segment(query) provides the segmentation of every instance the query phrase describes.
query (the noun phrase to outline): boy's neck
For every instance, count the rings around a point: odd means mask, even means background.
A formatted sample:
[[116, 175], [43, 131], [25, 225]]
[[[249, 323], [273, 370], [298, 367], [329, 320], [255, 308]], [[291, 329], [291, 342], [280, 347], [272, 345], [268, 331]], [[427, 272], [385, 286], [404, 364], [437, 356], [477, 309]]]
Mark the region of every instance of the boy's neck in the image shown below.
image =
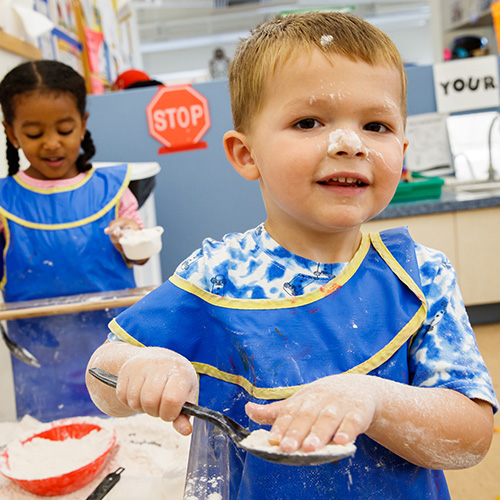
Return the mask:
[[357, 251], [361, 242], [362, 234], [359, 227], [346, 229], [345, 231], [338, 231], [330, 233], [318, 232], [311, 230], [306, 234], [302, 231], [296, 233], [292, 232], [281, 234], [273, 228], [272, 224], [267, 220], [264, 225], [266, 230], [273, 239], [280, 245], [290, 252], [301, 257], [317, 262], [324, 263], [336, 263], [349, 262]]

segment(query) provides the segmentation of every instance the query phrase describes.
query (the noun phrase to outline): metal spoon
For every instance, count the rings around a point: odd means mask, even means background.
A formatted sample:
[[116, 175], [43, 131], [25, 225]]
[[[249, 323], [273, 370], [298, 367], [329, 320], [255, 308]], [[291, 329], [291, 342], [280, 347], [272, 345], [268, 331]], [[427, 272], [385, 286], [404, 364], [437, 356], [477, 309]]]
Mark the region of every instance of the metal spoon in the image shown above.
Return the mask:
[[[315, 452], [307, 453], [292, 453], [288, 454], [281, 452], [277, 452], [245, 446], [242, 441], [252, 433], [249, 430], [243, 427], [232, 419], [221, 413], [189, 402], [185, 402], [182, 408], [181, 413], [208, 421], [227, 433], [237, 446], [258, 457], [273, 462], [289, 465], [317, 465], [336, 461], [353, 455], [355, 450], [347, 448], [346, 449], [340, 448], [338, 453], [334, 454], [321, 449]], [[116, 388], [117, 380], [117, 376], [99, 368], [89, 368], [89, 373], [99, 380], [112, 387]]]
[[31, 366], [39, 368], [40, 364], [35, 356], [26, 349], [10, 339], [2, 323], [0, 321], [0, 326], [1, 334], [6, 345], [11, 352], [13, 356], [14, 356], [25, 363]]

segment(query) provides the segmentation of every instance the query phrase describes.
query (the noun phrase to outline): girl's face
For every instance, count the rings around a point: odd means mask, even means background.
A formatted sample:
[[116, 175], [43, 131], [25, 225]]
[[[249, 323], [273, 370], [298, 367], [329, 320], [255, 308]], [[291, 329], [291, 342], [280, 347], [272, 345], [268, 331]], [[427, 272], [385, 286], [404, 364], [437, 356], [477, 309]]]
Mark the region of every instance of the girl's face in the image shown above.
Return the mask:
[[79, 173], [75, 163], [80, 151], [81, 143], [86, 131], [87, 114], [83, 117], [79, 114], [74, 97], [69, 93], [55, 93], [34, 91], [26, 94], [22, 94], [16, 97], [14, 119], [12, 124], [3, 123], [9, 139], [14, 146], [22, 149], [31, 166], [25, 172], [33, 178], [48, 180], [72, 178]]

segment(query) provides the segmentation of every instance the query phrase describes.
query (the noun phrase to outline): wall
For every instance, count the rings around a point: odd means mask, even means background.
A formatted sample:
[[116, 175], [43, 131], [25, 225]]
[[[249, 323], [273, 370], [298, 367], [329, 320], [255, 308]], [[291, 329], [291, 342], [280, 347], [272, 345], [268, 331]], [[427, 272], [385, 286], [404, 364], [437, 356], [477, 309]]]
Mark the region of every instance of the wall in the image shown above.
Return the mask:
[[[164, 247], [161, 257], [163, 279], [171, 275], [178, 263], [199, 247], [204, 237], [220, 238], [227, 232], [247, 230], [266, 219], [257, 182], [246, 181], [237, 174], [226, 159], [222, 144], [223, 133], [232, 127], [232, 121], [226, 80], [220, 80], [192, 85], [209, 100], [212, 126], [203, 139], [207, 142], [209, 148], [186, 152], [162, 155], [158, 154], [159, 143], [148, 134], [145, 109], [157, 88], [147, 88], [117, 92], [89, 98], [90, 117], [88, 125], [95, 139], [97, 148], [96, 161], [157, 161], [161, 167], [155, 192], [158, 224], [166, 228], [163, 239]], [[408, 67], [408, 111], [410, 115], [437, 111], [434, 94], [432, 66]]]
[[221, 80], [192, 85], [209, 100], [212, 124], [203, 139], [208, 145], [207, 149], [168, 154], [157, 154], [161, 144], [150, 136], [147, 127], [145, 108], [156, 92], [156, 87], [122, 91], [103, 95], [89, 96], [89, 117], [88, 126], [96, 145], [96, 161], [159, 162], [162, 171], [156, 176], [155, 198], [158, 224], [164, 227], [161, 261], [163, 279], [168, 278], [178, 264], [200, 245], [204, 237], [221, 238], [225, 233], [244, 230], [255, 226], [265, 219], [265, 212], [261, 201], [257, 182], [247, 182], [237, 174], [227, 160], [222, 145], [222, 138], [225, 131], [233, 127], [226, 80]]
[[[27, 59], [11, 52], [0, 49], [0, 81], [6, 73], [16, 66], [22, 62], [26, 61]], [[5, 177], [7, 174], [7, 163], [5, 158], [6, 140], [3, 130], [3, 127], [0, 127], [0, 177]], [[0, 113], [0, 119], [2, 118], [1, 111]]]
[[[208, 78], [208, 65], [215, 48], [220, 46], [224, 49], [228, 57], [233, 57], [239, 39], [237, 35], [234, 41], [213, 45], [207, 44], [189, 48], [172, 48], [172, 50], [155, 52], [151, 51], [143, 52], [142, 57], [145, 71], [149, 74], [154, 75], [161, 81], [168, 82], [177, 78], [176, 73], [181, 72], [187, 73], [191, 72], [195, 78], [200, 74], [200, 70], [205, 70]], [[414, 64], [427, 65], [433, 63], [432, 39], [430, 22], [421, 21], [416, 22], [414, 26], [410, 25], [394, 26], [378, 26], [390, 36], [398, 48], [405, 62]], [[243, 32], [240, 37], [246, 36]]]

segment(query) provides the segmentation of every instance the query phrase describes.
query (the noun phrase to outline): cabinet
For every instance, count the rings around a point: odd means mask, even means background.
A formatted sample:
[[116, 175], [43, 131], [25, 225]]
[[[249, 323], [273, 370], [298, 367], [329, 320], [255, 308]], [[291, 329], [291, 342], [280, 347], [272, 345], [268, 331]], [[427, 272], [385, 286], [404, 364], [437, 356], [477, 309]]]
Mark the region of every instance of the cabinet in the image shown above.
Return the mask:
[[498, 222], [500, 218], [500, 208], [491, 208], [486, 209], [457, 212], [455, 216], [455, 221], [457, 240], [459, 277], [459, 281], [466, 305], [475, 305], [500, 302], [500, 261], [499, 257], [500, 241], [500, 234], [498, 230]]
[[500, 216], [500, 207], [489, 208], [420, 216], [415, 216], [371, 221], [363, 225], [363, 232], [372, 232], [407, 225], [413, 239], [424, 245], [441, 251], [447, 255], [456, 271], [458, 281], [466, 306], [500, 303], [500, 262], [498, 249], [500, 248], [500, 233], [497, 229]]
[[433, 45], [434, 57], [434, 62], [441, 62], [444, 58], [444, 49], [449, 48], [454, 39], [460, 36], [468, 35], [485, 36], [489, 40], [489, 54], [498, 54], [498, 50], [490, 7], [492, 0], [430, 0], [430, 4], [432, 16]]

